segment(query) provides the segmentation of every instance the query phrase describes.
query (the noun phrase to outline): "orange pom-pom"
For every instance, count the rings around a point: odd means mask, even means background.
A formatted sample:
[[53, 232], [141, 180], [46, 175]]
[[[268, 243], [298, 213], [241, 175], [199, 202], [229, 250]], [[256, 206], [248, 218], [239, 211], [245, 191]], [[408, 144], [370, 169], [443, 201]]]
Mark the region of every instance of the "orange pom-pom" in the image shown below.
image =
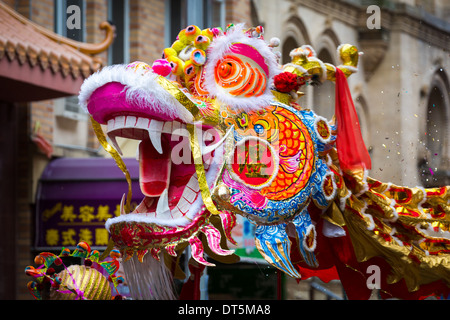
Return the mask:
[[84, 252], [90, 253], [91, 252], [91, 248], [89, 244], [86, 242], [82, 241], [78, 243], [77, 248], [79, 251]]
[[44, 264], [45, 261], [42, 256], [38, 255], [37, 255], [34, 260], [34, 261], [36, 265], [40, 265]]
[[110, 252], [110, 257], [114, 259], [117, 259], [121, 257], [121, 254], [119, 250], [115, 249]]

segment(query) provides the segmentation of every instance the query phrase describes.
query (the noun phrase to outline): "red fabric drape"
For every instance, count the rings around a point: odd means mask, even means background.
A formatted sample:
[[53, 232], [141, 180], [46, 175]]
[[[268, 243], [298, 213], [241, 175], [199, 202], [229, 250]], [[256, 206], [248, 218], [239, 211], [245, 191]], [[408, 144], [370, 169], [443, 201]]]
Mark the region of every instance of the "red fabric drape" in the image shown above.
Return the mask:
[[335, 113], [338, 127], [337, 134], [336, 145], [341, 169], [344, 171], [359, 169], [371, 169], [371, 160], [363, 139], [362, 136], [358, 116], [356, 112], [348, 85], [346, 77], [340, 69], [336, 68], [336, 86]]

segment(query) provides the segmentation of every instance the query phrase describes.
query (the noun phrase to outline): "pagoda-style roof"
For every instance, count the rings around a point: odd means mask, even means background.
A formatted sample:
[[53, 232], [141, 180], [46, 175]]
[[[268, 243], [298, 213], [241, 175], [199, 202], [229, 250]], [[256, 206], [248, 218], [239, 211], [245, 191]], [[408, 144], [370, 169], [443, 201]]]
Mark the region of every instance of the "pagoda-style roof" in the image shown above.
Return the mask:
[[105, 38], [100, 44], [92, 44], [79, 42], [66, 38], [38, 25], [19, 14], [4, 3], [0, 2], [0, 52], [0, 100], [11, 102], [23, 102], [57, 98], [66, 96], [77, 95], [80, 87], [85, 78], [101, 68], [103, 64], [102, 60], [94, 56], [94, 55], [106, 50], [112, 42], [114, 37], [114, 27], [105, 21], [99, 27], [107, 32]]

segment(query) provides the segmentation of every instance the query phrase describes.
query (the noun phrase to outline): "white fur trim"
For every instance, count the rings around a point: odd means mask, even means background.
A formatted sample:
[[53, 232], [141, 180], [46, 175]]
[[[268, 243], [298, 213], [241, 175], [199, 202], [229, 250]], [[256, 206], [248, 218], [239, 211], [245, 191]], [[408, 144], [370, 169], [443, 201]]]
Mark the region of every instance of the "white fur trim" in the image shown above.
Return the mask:
[[179, 118], [185, 122], [190, 123], [193, 121], [193, 115], [168, 92], [158, 84], [157, 79], [159, 75], [150, 70], [144, 73], [135, 72], [133, 69], [127, 69], [127, 65], [114, 65], [106, 67], [92, 75], [84, 81], [81, 87], [79, 95], [79, 102], [84, 111], [88, 113], [87, 105], [93, 92], [107, 83], [116, 82], [123, 84], [127, 89], [126, 97], [129, 101], [133, 101], [144, 108], [157, 111], [170, 117]]
[[399, 240], [395, 235], [397, 232], [396, 228], [392, 228], [391, 232], [389, 233], [393, 239], [397, 242], [398, 245], [403, 246], [404, 246], [402, 242], [401, 240], [400, 242], [400, 238]]
[[299, 72], [304, 74], [307, 75], [309, 74], [306, 69], [298, 65], [292, 63], [288, 63], [284, 65], [283, 68], [284, 69], [288, 67], [292, 67], [299, 71]]
[[[234, 109], [248, 112], [257, 110], [265, 107], [269, 105], [273, 99], [271, 88], [273, 85], [273, 77], [281, 71], [280, 67], [277, 62], [277, 57], [264, 40], [249, 37], [243, 33], [243, 24], [237, 24], [234, 28], [229, 30], [226, 35], [214, 39], [208, 49], [207, 54], [207, 61], [204, 67], [205, 83], [205, 88], [212, 96], [216, 98], [222, 103], [229, 106]], [[260, 97], [253, 97], [241, 98], [230, 95], [224, 92], [216, 85], [215, 76], [215, 68], [217, 64], [230, 49], [234, 43], [242, 43], [254, 47], [265, 59], [268, 65], [269, 73], [265, 91]]]
[[356, 73], [358, 70], [359, 69], [353, 66], [343, 65], [339, 65], [338, 68], [341, 69], [346, 69], [353, 73]]
[[347, 199], [351, 197], [352, 193], [351, 191], [347, 189], [347, 193], [344, 197], [340, 198], [340, 202], [339, 206], [342, 212], [343, 210], [344, 212], [346, 205], [346, 203]]
[[[316, 248], [317, 244], [316, 237], [316, 233], [315, 226], [311, 224], [311, 225], [307, 227], [305, 234], [302, 241], [302, 245], [305, 250], [309, 252], [313, 252]], [[306, 238], [309, 236], [310, 232], [313, 232], [314, 238], [312, 247], [308, 247], [306, 243]]]
[[[337, 187], [335, 182], [334, 173], [331, 171], [329, 171], [324, 177], [322, 180], [321, 185], [321, 189], [323, 193], [326, 200], [329, 201], [333, 200], [335, 198], [337, 191]], [[332, 191], [331, 195], [327, 196], [325, 195], [324, 190], [324, 184], [326, 180], [326, 176], [327, 177], [329, 176], [332, 182], [333, 191]]]
[[304, 51], [297, 50], [300, 49], [298, 48], [291, 50], [289, 54], [291, 58], [296, 57], [294, 56], [299, 56], [303, 55], [307, 57], [309, 55], [304, 52], [308, 50], [311, 52], [312, 56], [316, 57], [317, 55], [315, 49], [310, 45], [302, 45], [300, 48], [301, 49]]
[[[320, 141], [325, 144], [326, 144], [330, 143], [333, 136], [331, 127], [326, 118], [317, 115], [314, 122], [314, 130], [319, 141]], [[328, 127], [329, 137], [326, 139], [325, 139], [319, 134], [318, 130], [317, 125], [319, 121], [321, 121], [325, 122], [327, 129]]]
[[388, 221], [392, 223], [396, 222], [398, 219], [398, 214], [395, 207], [396, 201], [394, 199], [390, 199], [390, 207], [392, 208], [393, 218], [389, 219]]
[[363, 178], [363, 182], [362, 180], [363, 187], [359, 193], [354, 196], [358, 197], [360, 196], [369, 190], [369, 186], [367, 182], [368, 173], [369, 173], [367, 169], [364, 169]]
[[361, 211], [361, 214], [369, 220], [369, 225], [367, 227], [368, 230], [373, 231], [375, 227], [375, 224], [373, 218], [370, 214], [366, 214], [365, 211], [366, 211], [368, 207], [367, 203], [364, 202], [364, 206]]
[[428, 238], [433, 238], [450, 240], [450, 232], [448, 231], [444, 231], [440, 229], [436, 232], [429, 222], [428, 225], [426, 229], [424, 229], [420, 222], [414, 226], [419, 233]]
[[323, 82], [327, 80], [327, 73], [325, 64], [321, 60], [316, 57], [308, 57], [309, 62], [310, 61], [314, 61], [318, 62], [321, 68], [322, 73], [321, 73], [320, 77], [320, 81]]
[[341, 49], [345, 44], [341, 44], [337, 47], [336, 51], [336, 55], [338, 60], [339, 60], [340, 64], [343, 64], [343, 61], [340, 53]]
[[423, 198], [422, 199], [418, 204], [418, 209], [422, 214], [426, 215], [428, 219], [431, 219], [433, 217], [429, 214], [426, 214], [423, 210], [422, 204], [423, 205], [427, 200], [427, 193], [425, 189], [426, 188], [420, 187], [422, 186], [417, 186], [417, 188], [421, 190], [423, 194]]

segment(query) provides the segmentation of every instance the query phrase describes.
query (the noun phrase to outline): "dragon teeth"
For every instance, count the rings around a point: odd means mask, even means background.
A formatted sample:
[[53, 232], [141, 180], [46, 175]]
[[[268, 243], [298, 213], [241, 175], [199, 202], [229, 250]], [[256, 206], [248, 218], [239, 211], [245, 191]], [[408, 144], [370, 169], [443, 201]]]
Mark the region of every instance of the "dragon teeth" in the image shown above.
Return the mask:
[[[186, 127], [186, 125], [177, 121], [167, 121], [151, 120], [147, 118], [131, 116], [118, 116], [107, 121], [107, 133], [115, 149], [122, 155], [122, 153], [115, 137], [120, 136], [126, 138], [141, 140], [145, 138], [145, 132], [148, 132], [149, 137], [155, 149], [162, 155], [162, 146], [161, 137], [162, 133], [171, 134], [175, 136], [181, 136], [189, 138], [189, 133]], [[206, 146], [205, 141], [211, 140], [213, 136], [207, 131], [202, 134], [204, 135], [199, 135], [201, 150], [202, 148], [202, 154], [207, 154], [218, 148], [226, 139], [232, 131], [232, 126], [230, 128], [222, 139], [212, 145]]]
[[123, 194], [120, 204], [120, 215], [124, 215], [125, 213], [124, 208], [125, 198], [125, 194]]
[[166, 188], [160, 196], [158, 201], [156, 210], [156, 214], [158, 218], [171, 218], [171, 213], [168, 202], [168, 189]]
[[155, 149], [161, 154], [163, 153], [161, 142], [161, 137], [164, 124], [164, 122], [159, 121], [155, 120], [151, 120], [149, 125], [148, 130], [149, 137]]

